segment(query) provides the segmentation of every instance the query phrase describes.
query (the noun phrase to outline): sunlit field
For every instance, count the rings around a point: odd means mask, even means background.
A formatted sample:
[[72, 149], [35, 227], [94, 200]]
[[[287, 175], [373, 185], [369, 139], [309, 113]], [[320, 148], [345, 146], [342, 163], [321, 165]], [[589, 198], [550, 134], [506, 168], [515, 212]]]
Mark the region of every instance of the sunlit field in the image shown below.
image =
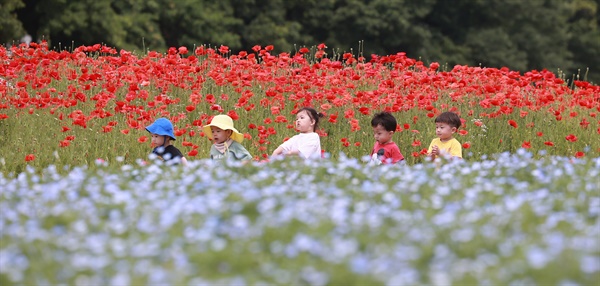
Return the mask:
[[[165, 54], [153, 51], [141, 54], [97, 45], [56, 52], [39, 43], [28, 47], [0, 48], [0, 285], [10, 285], [404, 285], [597, 285], [600, 275], [600, 86], [561, 77], [550, 71], [528, 71], [423, 63], [402, 53], [384, 56], [338, 52], [323, 45], [273, 55], [273, 46], [255, 46], [251, 51], [232, 54], [227, 47], [172, 48]], [[269, 157], [273, 150], [286, 139], [298, 133], [293, 128], [295, 110], [308, 105], [325, 114], [318, 130], [324, 152], [321, 160]], [[256, 159], [248, 164], [207, 160], [211, 143], [200, 128], [218, 114], [228, 114], [245, 137], [243, 144]], [[425, 151], [435, 135], [434, 117], [447, 110], [457, 112], [464, 122], [455, 137], [462, 143], [464, 160], [429, 162]], [[399, 123], [394, 139], [407, 160], [399, 165], [373, 165], [368, 158], [374, 143], [370, 119], [378, 111], [391, 111]], [[169, 118], [175, 126], [176, 145], [188, 159], [188, 166], [166, 166], [150, 157], [150, 135], [144, 128], [160, 117]]]
[[[233, 55], [224, 45], [216, 50], [202, 46], [190, 51], [184, 47], [170, 49], [167, 54], [151, 51], [142, 55], [98, 45], [77, 48], [72, 51], [50, 51], [43, 45], [14, 47], [10, 50], [0, 49], [1, 69], [0, 94], [0, 171], [7, 173], [21, 172], [27, 164], [36, 167], [89, 165], [99, 158], [117, 164], [130, 164], [139, 158], [146, 158], [151, 149], [145, 127], [158, 117], [167, 117], [175, 124], [178, 140], [175, 144], [190, 160], [207, 158], [211, 143], [200, 130], [214, 115], [224, 113], [234, 118], [236, 128], [246, 135], [244, 146], [259, 160], [266, 159], [283, 140], [296, 134], [292, 124], [294, 111], [304, 106], [311, 106], [326, 114], [319, 130], [324, 151], [335, 159], [341, 151], [354, 159], [369, 154], [374, 142], [370, 120], [374, 113], [385, 110], [393, 112], [399, 123], [394, 139], [410, 165], [423, 162], [424, 151], [435, 136], [433, 120], [437, 114], [449, 110], [459, 113], [464, 123], [456, 137], [463, 145], [466, 160], [478, 160], [483, 156], [525, 148], [535, 154], [556, 155], [571, 157], [597, 157], [600, 153], [600, 87], [583, 81], [565, 81], [549, 71], [529, 71], [524, 73], [503, 69], [462, 66], [447, 67], [434, 63], [426, 65], [401, 53], [385, 56], [366, 56], [332, 52], [323, 44], [310, 49], [302, 48], [293, 53], [271, 54], [272, 45]], [[115, 157], [124, 157], [122, 162], [115, 162]]]

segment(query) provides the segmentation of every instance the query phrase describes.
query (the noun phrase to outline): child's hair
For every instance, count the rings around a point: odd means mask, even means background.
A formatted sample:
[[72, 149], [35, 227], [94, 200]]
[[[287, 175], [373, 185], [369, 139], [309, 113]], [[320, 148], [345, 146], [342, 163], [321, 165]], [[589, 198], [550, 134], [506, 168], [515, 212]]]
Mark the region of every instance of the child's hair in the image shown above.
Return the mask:
[[386, 111], [375, 114], [371, 121], [371, 123], [372, 127], [376, 127], [380, 125], [384, 127], [386, 131], [396, 131], [397, 126], [397, 122], [395, 118], [391, 113], [387, 112], [384, 112]]
[[455, 113], [451, 112], [443, 112], [435, 119], [435, 123], [445, 123], [452, 127], [454, 127], [458, 129], [461, 125], [461, 121], [459, 116]]
[[296, 114], [300, 113], [302, 111], [306, 111], [310, 118], [315, 121], [315, 123], [313, 127], [313, 132], [317, 130], [318, 129], [319, 119], [324, 116], [323, 113], [317, 112], [314, 108], [308, 107], [304, 107], [300, 109], [299, 109], [297, 113]]

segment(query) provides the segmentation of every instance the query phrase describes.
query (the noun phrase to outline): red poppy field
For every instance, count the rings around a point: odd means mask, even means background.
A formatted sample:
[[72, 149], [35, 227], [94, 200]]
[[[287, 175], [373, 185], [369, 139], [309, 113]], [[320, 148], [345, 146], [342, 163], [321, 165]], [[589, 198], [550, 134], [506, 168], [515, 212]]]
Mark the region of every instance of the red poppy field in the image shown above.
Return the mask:
[[273, 54], [273, 46], [256, 46], [250, 51], [232, 54], [227, 47], [170, 48], [167, 53], [150, 51], [141, 55], [100, 45], [78, 47], [72, 51], [51, 51], [44, 43], [0, 49], [0, 171], [7, 174], [21, 172], [27, 164], [35, 167], [87, 165], [99, 159], [116, 164], [128, 164], [147, 157], [151, 150], [149, 134], [143, 129], [158, 117], [167, 117], [174, 123], [177, 139], [175, 144], [189, 160], [207, 159], [211, 143], [200, 130], [216, 114], [228, 114], [233, 118], [237, 129], [245, 135], [244, 145], [257, 160], [266, 159], [280, 143], [297, 133], [292, 124], [295, 110], [310, 105], [325, 114], [319, 130], [323, 150], [335, 159], [342, 152], [351, 157], [360, 158], [369, 154], [374, 142], [370, 120], [375, 113], [384, 110], [392, 112], [399, 123], [394, 138], [409, 165], [423, 162], [430, 141], [435, 137], [433, 119], [441, 112], [450, 110], [459, 114], [464, 122], [456, 136], [463, 146], [463, 158], [476, 161], [483, 156], [525, 148], [535, 156], [598, 157], [600, 153], [600, 86], [587, 82], [561, 78], [547, 70], [520, 72], [502, 69], [464, 66], [447, 67], [436, 63], [426, 64], [401, 53], [385, 56], [338, 53], [322, 44], [290, 53]]

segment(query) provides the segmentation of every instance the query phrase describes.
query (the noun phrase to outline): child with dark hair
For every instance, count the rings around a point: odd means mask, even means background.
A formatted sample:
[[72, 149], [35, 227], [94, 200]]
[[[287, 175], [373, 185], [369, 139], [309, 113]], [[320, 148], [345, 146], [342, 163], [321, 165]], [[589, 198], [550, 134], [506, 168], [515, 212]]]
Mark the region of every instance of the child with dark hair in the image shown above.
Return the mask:
[[169, 164], [177, 164], [181, 163], [186, 166], [187, 160], [178, 149], [170, 142], [176, 140], [172, 123], [167, 118], [159, 118], [152, 124], [145, 128], [152, 135], [151, 144], [156, 147], [153, 149], [152, 153], [156, 155], [163, 161]]
[[212, 118], [211, 122], [203, 127], [203, 130], [209, 139], [213, 141], [210, 151], [210, 158], [214, 160], [230, 160], [248, 161], [253, 159], [252, 155], [241, 145], [244, 138], [243, 134], [238, 131], [234, 126], [233, 120], [230, 116], [221, 114]]
[[308, 107], [303, 107], [296, 114], [296, 128], [299, 133], [283, 143], [273, 152], [272, 156], [284, 155], [287, 156], [299, 156], [303, 158], [321, 158], [321, 148], [319, 135], [315, 132], [318, 127], [319, 120], [323, 115], [322, 113], [318, 113], [315, 109]]
[[461, 125], [460, 117], [456, 113], [450, 112], [444, 112], [435, 119], [437, 138], [434, 138], [431, 143], [428, 150], [428, 156], [430, 156], [432, 160], [439, 156], [448, 156], [452, 158], [462, 158], [462, 147], [459, 141], [452, 137]]
[[392, 139], [392, 137], [397, 127], [397, 122], [394, 116], [388, 112], [383, 112], [375, 114], [371, 121], [371, 124], [373, 128], [373, 133], [376, 141], [371, 154], [372, 161], [378, 163], [391, 163], [393, 164], [405, 160], [397, 145]]

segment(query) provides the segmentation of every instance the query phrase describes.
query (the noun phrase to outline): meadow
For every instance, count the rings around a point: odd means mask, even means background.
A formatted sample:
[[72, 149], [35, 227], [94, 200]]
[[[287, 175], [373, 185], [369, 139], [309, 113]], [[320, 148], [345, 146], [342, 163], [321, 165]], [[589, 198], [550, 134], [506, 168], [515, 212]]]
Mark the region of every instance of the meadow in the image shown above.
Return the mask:
[[[424, 151], [435, 136], [433, 120], [437, 114], [449, 110], [459, 113], [464, 123], [457, 135], [467, 160], [478, 160], [482, 156], [525, 148], [534, 153], [572, 157], [597, 157], [600, 153], [600, 87], [585, 81], [565, 80], [546, 70], [520, 73], [512, 70], [463, 66], [444, 67], [436, 63], [426, 65], [401, 53], [385, 56], [370, 55], [370, 59], [349, 53], [337, 53], [322, 44], [311, 48], [301, 48], [297, 52], [272, 55], [273, 46], [255, 46], [252, 51], [232, 55], [227, 47], [211, 48], [200, 46], [191, 51], [184, 47], [170, 49], [166, 54], [150, 51], [142, 55], [99, 45], [78, 47], [70, 51], [51, 51], [43, 44], [0, 49], [0, 171], [6, 174], [22, 172], [27, 165], [35, 167], [89, 165], [98, 159], [120, 164], [131, 164], [150, 153], [149, 134], [143, 129], [158, 117], [167, 117], [174, 123], [178, 139], [175, 144], [190, 160], [208, 158], [210, 142], [200, 129], [215, 115], [225, 113], [234, 118], [236, 128], [245, 134], [244, 146], [259, 160], [266, 159], [283, 140], [296, 134], [292, 124], [294, 111], [304, 106], [312, 106], [325, 114], [320, 131], [323, 150], [335, 159], [341, 151], [349, 157], [359, 158], [370, 153], [374, 143], [370, 122], [373, 113], [385, 110], [392, 112], [400, 123], [394, 138], [410, 165], [424, 162]], [[115, 157], [124, 157], [122, 162], [115, 162]]]
[[569, 158], [554, 156], [536, 159], [522, 148], [514, 154], [504, 153], [476, 162], [456, 161], [446, 164], [388, 165], [366, 168], [361, 160], [342, 156], [338, 159], [317, 161], [283, 160], [246, 164], [219, 164], [209, 160], [193, 160], [188, 167], [124, 165], [120, 169], [98, 160], [95, 168], [75, 167], [64, 175], [53, 166], [40, 171], [31, 167], [16, 178], [0, 177], [1, 238], [0, 251], [0, 281], [2, 285], [58, 284], [81, 285], [438, 285], [596, 285], [600, 278], [600, 181], [600, 159]]
[[[546, 70], [522, 72], [492, 68], [427, 64], [400, 53], [385, 56], [354, 54], [329, 49], [323, 44], [274, 55], [272, 46], [255, 46], [251, 51], [232, 54], [227, 47], [170, 48], [167, 53], [151, 51], [141, 54], [99, 45], [78, 47], [70, 51], [51, 51], [43, 43], [0, 50], [0, 284], [135, 285], [139, 284], [222, 285], [452, 285], [456, 284], [527, 285], [595, 285], [600, 279], [600, 86]], [[325, 158], [318, 160], [281, 159], [268, 156], [286, 138], [297, 134], [292, 124], [295, 110], [309, 105], [326, 114], [319, 130]], [[207, 159], [211, 143], [200, 130], [216, 114], [229, 114], [245, 137], [243, 144], [256, 158], [246, 165], [233, 162], [218, 163]], [[405, 164], [372, 166], [368, 156], [374, 143], [370, 122], [374, 112], [391, 111], [400, 123], [394, 137], [406, 159]], [[462, 143], [464, 160], [429, 162], [424, 153], [434, 135], [434, 116], [448, 110], [459, 113], [464, 123], [455, 137]], [[148, 156], [152, 147], [145, 127], [159, 117], [167, 117], [176, 125], [177, 146], [189, 160], [189, 166], [165, 166]]]

